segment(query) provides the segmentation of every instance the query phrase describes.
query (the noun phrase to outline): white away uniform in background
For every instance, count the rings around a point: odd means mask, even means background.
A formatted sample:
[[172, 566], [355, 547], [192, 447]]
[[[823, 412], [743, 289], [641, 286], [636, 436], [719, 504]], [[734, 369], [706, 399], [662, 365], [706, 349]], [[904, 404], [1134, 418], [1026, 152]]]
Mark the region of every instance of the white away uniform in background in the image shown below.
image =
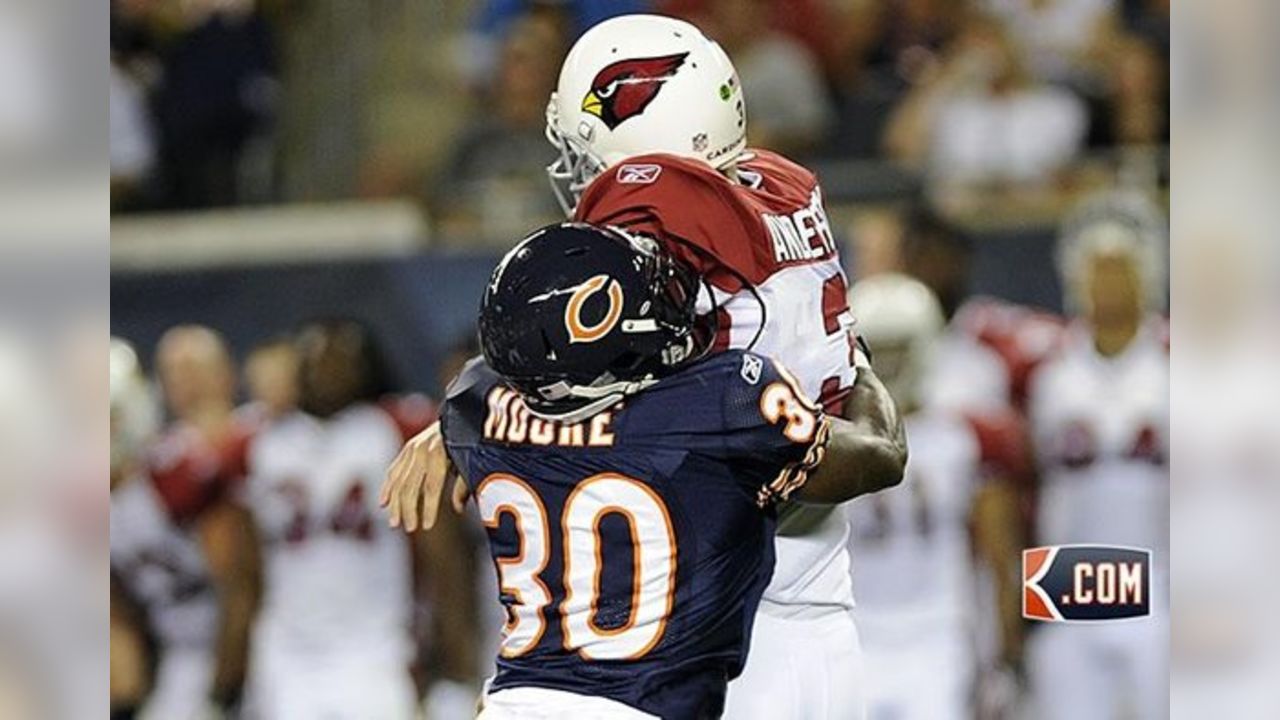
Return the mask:
[[953, 322], [939, 336], [932, 350], [932, 356], [943, 361], [930, 363], [923, 383], [924, 406], [960, 413], [1004, 412], [1011, 403], [1009, 372], [996, 352]]
[[962, 418], [945, 412], [921, 411], [904, 419], [911, 450], [903, 484], [847, 505], [852, 527], [851, 547], [858, 560], [852, 575], [858, 600], [856, 611], [867, 667], [868, 720], [959, 720], [970, 717], [969, 700], [976, 670], [974, 573], [968, 524], [973, 495], [980, 472], [980, 448], [972, 427]]
[[[739, 159], [736, 183], [701, 161], [663, 154], [638, 155], [602, 173], [584, 192], [574, 215], [577, 220], [617, 226], [655, 239], [705, 277], [719, 305], [720, 331], [715, 349], [742, 348], [774, 358], [794, 373], [805, 392], [836, 414], [854, 381], [852, 319], [848, 310], [847, 285], [815, 175], [774, 152], [750, 150]], [[848, 523], [842, 508], [794, 504], [780, 510], [774, 575], [763, 596], [754, 627], [750, 654], [742, 675], [730, 685], [725, 717], [737, 720], [840, 720], [863, 717], [861, 657], [852, 616], [853, 596], [849, 575]]]
[[1169, 363], [1163, 321], [1152, 318], [1120, 355], [1109, 359], [1098, 355], [1086, 326], [1070, 327], [1059, 354], [1044, 364], [1031, 381], [1029, 411], [1042, 478], [1037, 517], [1037, 545], [1089, 543], [1138, 547], [1152, 550], [1151, 617], [1099, 625], [1060, 624], [1038, 627], [1028, 643], [1028, 667], [1035, 696], [1037, 718], [1165, 718], [1168, 712], [1168, 594], [1168, 514], [1169, 508], [1168, 431]]
[[397, 452], [402, 438], [392, 419], [376, 406], [355, 405], [324, 421], [297, 411], [261, 432], [250, 449], [246, 503], [252, 508], [263, 544], [264, 598], [254, 632], [250, 673], [251, 706], [263, 720], [400, 720], [414, 717], [415, 694], [410, 675], [411, 562], [406, 538], [375, 515], [378, 489], [383, 473]]
[[215, 638], [218, 626], [219, 609], [202, 550], [190, 532], [178, 525], [169, 506], [148, 477], [138, 477], [112, 492], [110, 545], [112, 572], [146, 612], [148, 624], [157, 643], [157, 665], [152, 689], [140, 716], [147, 720], [193, 720], [206, 716], [215, 663]]

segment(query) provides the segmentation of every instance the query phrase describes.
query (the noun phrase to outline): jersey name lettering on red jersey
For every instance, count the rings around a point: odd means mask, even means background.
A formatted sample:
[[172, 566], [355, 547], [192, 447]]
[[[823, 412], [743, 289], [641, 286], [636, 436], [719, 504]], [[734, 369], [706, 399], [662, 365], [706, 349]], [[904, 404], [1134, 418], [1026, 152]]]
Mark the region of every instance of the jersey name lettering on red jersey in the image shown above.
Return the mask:
[[775, 259], [779, 264], [789, 262], [813, 260], [835, 255], [836, 245], [822, 202], [820, 191], [816, 186], [810, 195], [809, 205], [789, 214], [763, 214], [762, 218], [772, 240]]

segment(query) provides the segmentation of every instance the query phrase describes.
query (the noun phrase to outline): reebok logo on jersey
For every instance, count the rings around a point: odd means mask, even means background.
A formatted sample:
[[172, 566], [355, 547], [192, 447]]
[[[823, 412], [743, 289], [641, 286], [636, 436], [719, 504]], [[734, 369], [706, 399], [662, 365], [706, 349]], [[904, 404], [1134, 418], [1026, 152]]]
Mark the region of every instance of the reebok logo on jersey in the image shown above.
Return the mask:
[[761, 376], [763, 368], [763, 361], [758, 357], [748, 354], [744, 354], [741, 372], [742, 378], [751, 385], [757, 384]]
[[1027, 619], [1049, 622], [1101, 621], [1144, 617], [1150, 614], [1150, 581], [1151, 551], [1143, 549], [1095, 545], [1064, 545], [1034, 548], [1023, 550], [1023, 587], [1022, 614]]
[[649, 184], [655, 182], [662, 170], [661, 166], [654, 164], [626, 164], [619, 167], [617, 175], [618, 182], [622, 184]]

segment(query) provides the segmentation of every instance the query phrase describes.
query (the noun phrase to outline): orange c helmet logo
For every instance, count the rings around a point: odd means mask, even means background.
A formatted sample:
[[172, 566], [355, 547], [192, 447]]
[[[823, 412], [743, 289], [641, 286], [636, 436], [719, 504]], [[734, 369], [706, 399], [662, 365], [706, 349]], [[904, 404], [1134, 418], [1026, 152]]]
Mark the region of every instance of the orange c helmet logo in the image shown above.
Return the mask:
[[[596, 341], [608, 334], [620, 319], [623, 307], [623, 294], [620, 284], [604, 273], [592, 277], [575, 289], [568, 302], [565, 313], [565, 325], [570, 338], [570, 343], [587, 343]], [[604, 287], [610, 303], [604, 317], [595, 324], [588, 326], [583, 323], [581, 314], [587, 299]]]

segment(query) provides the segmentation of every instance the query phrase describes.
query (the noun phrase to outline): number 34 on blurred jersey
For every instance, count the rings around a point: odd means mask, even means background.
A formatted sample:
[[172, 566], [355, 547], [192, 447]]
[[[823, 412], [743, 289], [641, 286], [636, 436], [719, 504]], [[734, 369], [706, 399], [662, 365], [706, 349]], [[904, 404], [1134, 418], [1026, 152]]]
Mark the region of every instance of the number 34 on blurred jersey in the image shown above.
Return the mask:
[[1095, 545], [1063, 545], [1027, 549], [1023, 551], [1023, 587], [1022, 610], [1024, 618], [1047, 622], [1090, 622], [1141, 618], [1149, 615], [1151, 610], [1151, 552], [1145, 549]]

